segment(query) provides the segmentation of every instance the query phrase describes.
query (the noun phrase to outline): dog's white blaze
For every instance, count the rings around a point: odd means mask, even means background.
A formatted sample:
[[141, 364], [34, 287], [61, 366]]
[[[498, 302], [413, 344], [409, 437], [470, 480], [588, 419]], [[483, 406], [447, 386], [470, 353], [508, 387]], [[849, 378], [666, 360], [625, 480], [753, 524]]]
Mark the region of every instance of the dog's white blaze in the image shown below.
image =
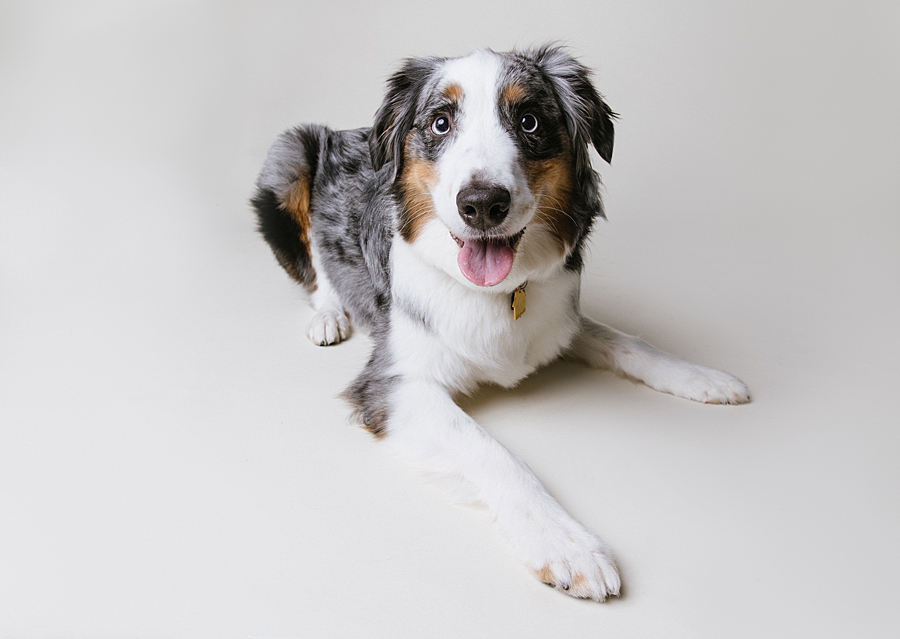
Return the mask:
[[442, 86], [457, 85], [462, 89], [463, 96], [455, 121], [455, 136], [436, 163], [439, 181], [433, 193], [436, 212], [448, 228], [458, 235], [466, 234], [466, 226], [459, 216], [456, 201], [458, 190], [474, 179], [504, 186], [510, 193], [512, 200], [510, 212], [498, 231], [505, 235], [513, 235], [525, 225], [534, 213], [535, 200], [529, 189], [526, 178], [518, 160], [519, 150], [500, 120], [497, 103], [499, 94], [500, 63], [497, 56], [487, 51], [477, 51], [467, 57], [449, 61], [443, 69]]

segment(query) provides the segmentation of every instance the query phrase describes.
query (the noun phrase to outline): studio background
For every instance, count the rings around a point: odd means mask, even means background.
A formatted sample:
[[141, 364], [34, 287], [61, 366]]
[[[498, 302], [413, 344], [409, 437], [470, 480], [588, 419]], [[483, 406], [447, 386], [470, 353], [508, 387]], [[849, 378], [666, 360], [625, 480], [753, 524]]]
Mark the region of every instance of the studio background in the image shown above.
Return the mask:
[[[900, 307], [900, 128], [897, 123], [900, 10], [895, 2], [475, 2], [0, 2], [0, 637], [897, 637], [900, 587], [900, 443], [898, 311]], [[550, 40], [569, 43], [619, 117], [612, 167], [598, 160], [608, 216], [593, 233], [581, 296], [587, 314], [687, 359], [729, 371], [749, 384], [754, 402], [740, 407], [703, 406], [568, 363], [553, 364], [509, 392], [486, 388], [464, 404], [484, 427], [529, 464], [568, 511], [611, 544], [622, 571], [624, 596], [602, 605], [569, 599], [543, 586], [517, 563], [481, 512], [455, 507], [348, 420], [350, 408], [336, 396], [364, 365], [370, 344], [364, 334], [334, 348], [314, 348], [304, 335], [312, 311], [258, 236], [248, 201], [267, 149], [279, 132], [302, 121], [350, 129], [370, 124], [388, 76], [403, 57], [532, 46]]]

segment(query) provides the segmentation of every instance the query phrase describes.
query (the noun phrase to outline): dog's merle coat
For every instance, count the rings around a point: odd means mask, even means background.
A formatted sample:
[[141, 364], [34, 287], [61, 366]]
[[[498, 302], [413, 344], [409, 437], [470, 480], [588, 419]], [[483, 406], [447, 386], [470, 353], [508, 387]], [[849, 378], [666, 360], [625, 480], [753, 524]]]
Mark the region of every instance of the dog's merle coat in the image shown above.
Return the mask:
[[[532, 51], [503, 53], [479, 51], [465, 58], [411, 58], [389, 79], [387, 94], [372, 127], [342, 132], [308, 124], [282, 134], [270, 150], [253, 199], [261, 231], [283, 268], [309, 292], [317, 313], [308, 333], [316, 344], [335, 343], [349, 335], [349, 318], [371, 333], [375, 344], [370, 362], [345, 393], [365, 426], [432, 472], [458, 478], [473, 487], [521, 558], [542, 580], [571, 595], [599, 600], [619, 592], [619, 577], [607, 546], [559, 507], [524, 464], [496, 442], [456, 406], [451, 397], [487, 381], [510, 386], [561, 354], [641, 380], [657, 389], [700, 401], [726, 403], [748, 401], [746, 386], [728, 374], [682, 361], [581, 315], [579, 293], [584, 244], [596, 217], [603, 216], [598, 177], [590, 164], [589, 145], [608, 163], [612, 156], [615, 116], [591, 84], [588, 70], [557, 46]], [[519, 320], [510, 313], [510, 295], [527, 295], [527, 312]]]

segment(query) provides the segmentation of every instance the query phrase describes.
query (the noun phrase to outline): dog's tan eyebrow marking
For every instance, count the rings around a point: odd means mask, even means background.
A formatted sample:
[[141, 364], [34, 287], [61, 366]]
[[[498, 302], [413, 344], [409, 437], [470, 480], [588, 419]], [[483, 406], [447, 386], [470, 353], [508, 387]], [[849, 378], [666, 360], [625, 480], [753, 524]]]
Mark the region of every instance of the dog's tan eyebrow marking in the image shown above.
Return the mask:
[[524, 87], [517, 83], [512, 83], [505, 86], [502, 92], [502, 99], [508, 104], [513, 104], [523, 99], [526, 94]]
[[464, 91], [460, 85], [453, 83], [455, 84], [450, 84], [443, 89], [442, 93], [445, 97], [453, 102], [458, 103], [462, 101], [464, 95]]

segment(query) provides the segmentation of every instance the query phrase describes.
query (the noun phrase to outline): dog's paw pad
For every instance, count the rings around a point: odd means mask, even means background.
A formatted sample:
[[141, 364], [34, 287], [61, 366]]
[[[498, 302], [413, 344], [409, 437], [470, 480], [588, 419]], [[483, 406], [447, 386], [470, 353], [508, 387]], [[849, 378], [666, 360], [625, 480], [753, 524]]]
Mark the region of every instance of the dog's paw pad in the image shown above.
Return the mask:
[[572, 597], [593, 600], [602, 603], [608, 596], [615, 596], [620, 593], [621, 583], [618, 571], [612, 558], [604, 544], [598, 540], [593, 549], [581, 548], [573, 548], [566, 554], [534, 571], [538, 578], [544, 583]]
[[347, 315], [340, 309], [329, 308], [318, 311], [311, 322], [307, 331], [308, 338], [316, 345], [324, 346], [338, 343], [349, 337], [350, 325]]

